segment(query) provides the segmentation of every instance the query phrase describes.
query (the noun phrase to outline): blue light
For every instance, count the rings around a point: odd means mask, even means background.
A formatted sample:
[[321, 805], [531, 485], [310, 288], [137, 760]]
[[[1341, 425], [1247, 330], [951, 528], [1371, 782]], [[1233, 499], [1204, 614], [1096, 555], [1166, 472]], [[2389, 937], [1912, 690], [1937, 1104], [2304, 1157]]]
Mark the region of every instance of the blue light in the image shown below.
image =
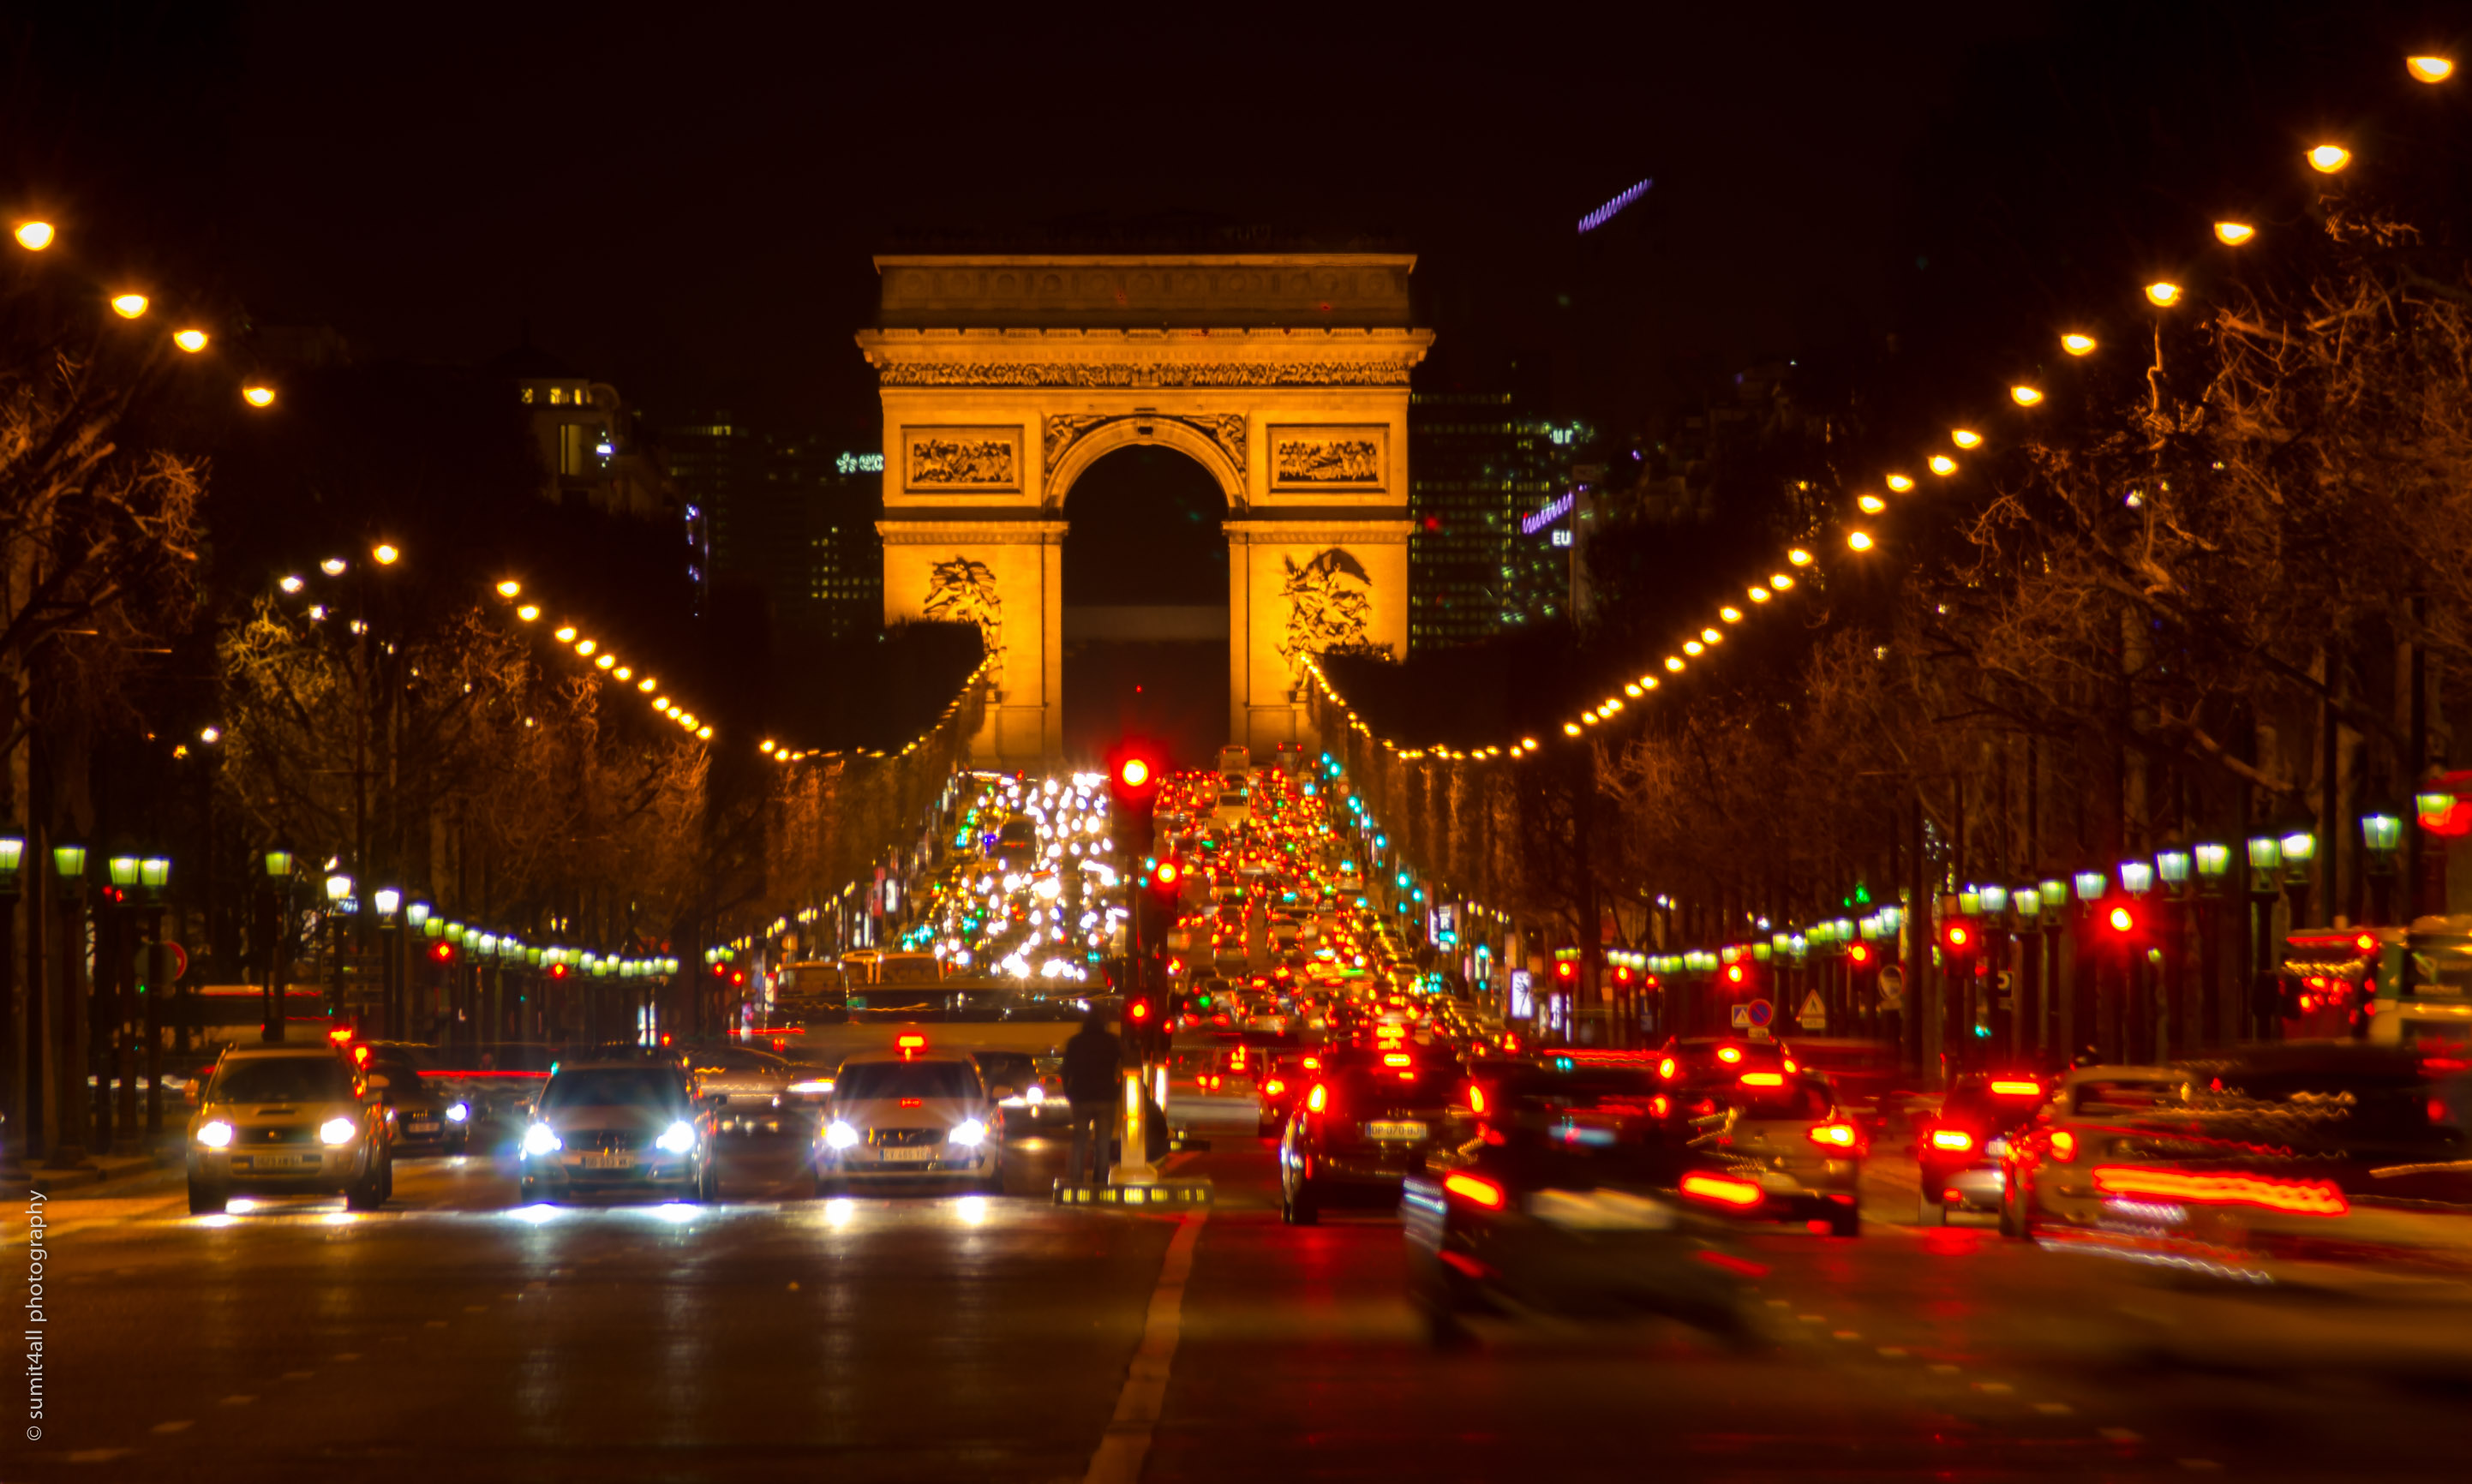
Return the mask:
[[1645, 179], [1627, 188], [1578, 221], [1578, 232], [1585, 233], [1600, 227], [1645, 194], [1654, 184], [1652, 179]]

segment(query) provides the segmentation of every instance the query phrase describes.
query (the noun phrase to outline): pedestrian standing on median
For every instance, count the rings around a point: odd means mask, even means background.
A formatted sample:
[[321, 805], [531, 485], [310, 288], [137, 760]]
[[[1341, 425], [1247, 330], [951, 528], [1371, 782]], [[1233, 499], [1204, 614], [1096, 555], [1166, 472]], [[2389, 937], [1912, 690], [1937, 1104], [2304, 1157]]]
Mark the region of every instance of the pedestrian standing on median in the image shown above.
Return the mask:
[[1086, 1017], [1082, 1029], [1065, 1044], [1061, 1076], [1073, 1121], [1073, 1141], [1067, 1179], [1075, 1183], [1102, 1184], [1106, 1177], [1112, 1115], [1120, 1093], [1122, 1048], [1118, 1037], [1109, 1031], [1106, 1012], [1095, 1008]]

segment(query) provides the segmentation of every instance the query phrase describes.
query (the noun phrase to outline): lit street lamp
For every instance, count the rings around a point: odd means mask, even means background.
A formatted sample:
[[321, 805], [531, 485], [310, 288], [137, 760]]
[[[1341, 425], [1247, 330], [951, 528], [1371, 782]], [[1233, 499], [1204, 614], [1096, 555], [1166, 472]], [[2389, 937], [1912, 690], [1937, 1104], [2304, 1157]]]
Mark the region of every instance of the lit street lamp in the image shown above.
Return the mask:
[[[90, 1104], [85, 1084], [88, 1065], [86, 1025], [79, 1011], [83, 993], [84, 954], [71, 951], [61, 955], [61, 977], [53, 1063], [56, 1067], [56, 1118], [50, 1165], [59, 1169], [85, 1168], [92, 1125]], [[63, 945], [83, 944], [85, 936], [84, 902], [88, 850], [83, 843], [55, 843], [52, 853]]]

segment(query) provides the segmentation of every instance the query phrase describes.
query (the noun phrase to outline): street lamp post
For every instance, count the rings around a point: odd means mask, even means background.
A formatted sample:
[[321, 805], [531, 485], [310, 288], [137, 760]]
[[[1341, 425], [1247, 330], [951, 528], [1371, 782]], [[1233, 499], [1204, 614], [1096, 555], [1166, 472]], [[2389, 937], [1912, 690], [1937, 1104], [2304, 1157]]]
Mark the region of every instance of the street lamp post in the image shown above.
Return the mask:
[[144, 1067], [147, 1086], [144, 1132], [150, 1144], [163, 1132], [163, 1113], [161, 1100], [163, 1007], [169, 986], [169, 955], [161, 950], [161, 916], [172, 863], [168, 855], [150, 853], [141, 859], [139, 887], [142, 896], [140, 943], [143, 949], [142, 1016], [146, 1050]]
[[[12, 825], [0, 829], [0, 1107], [20, 1120], [12, 1137], [0, 1142], [0, 1168], [12, 1178], [22, 1169], [22, 1149], [33, 1121], [26, 1114], [39, 1093], [30, 1075], [35, 1058], [21, 1055], [15, 1034], [20, 1021], [14, 1011], [14, 918], [21, 893], [20, 881], [27, 841], [24, 829]], [[25, 1046], [30, 1049], [39, 1036], [41, 1021], [38, 1007], [40, 981], [29, 987], [22, 1023]]]
[[2365, 866], [2371, 888], [2370, 910], [2373, 922], [2382, 925], [2390, 922], [2392, 911], [2391, 888], [2404, 833], [2404, 822], [2396, 811], [2381, 808], [2363, 814], [2361, 821]]
[[372, 901], [378, 917], [382, 989], [381, 1023], [382, 1033], [388, 1040], [403, 1040], [401, 1007], [402, 976], [398, 951], [401, 945], [399, 917], [403, 895], [396, 888], [383, 887], [372, 893]]
[[277, 847], [263, 851], [260, 905], [261, 940], [264, 945], [266, 985], [262, 1014], [262, 1041], [278, 1044], [285, 1040], [286, 1007], [284, 1001], [285, 951], [290, 930], [290, 896], [295, 857], [291, 850]]
[[2101, 985], [2103, 954], [2097, 949], [2098, 938], [2094, 925], [2098, 905], [2108, 888], [2108, 876], [2102, 871], [2080, 871], [2073, 874], [2072, 884], [2079, 906], [2079, 971], [2074, 977], [2060, 1019], [2063, 1046], [2074, 1059], [2080, 1030], [2076, 1015], [2080, 984], [2091, 980], [2093, 1025], [2089, 1028], [2108, 1055], [2109, 1002]]
[[2260, 1006], [2266, 1001], [2261, 990], [2273, 970], [2268, 966], [2281, 963], [2272, 948], [2274, 905], [2281, 893], [2282, 843], [2272, 834], [2259, 834], [2246, 841], [2253, 943], [2250, 982], [2241, 987], [2245, 996], [2242, 1020], [2252, 1039], [2266, 1039], [2268, 1025]]
[[142, 862], [135, 850], [116, 848], [106, 859], [110, 910], [103, 920], [96, 960], [99, 981], [95, 987], [96, 1031], [101, 1035], [106, 1006], [112, 1016], [111, 1085], [99, 1089], [98, 1124], [108, 1128], [113, 1151], [126, 1156], [140, 1153], [136, 1137], [136, 1028], [139, 1021], [135, 906], [142, 880]]
[[2189, 1039], [2192, 1051], [2209, 1041], [2225, 1041], [2221, 1006], [2222, 997], [2220, 968], [2220, 905], [2231, 859], [2231, 848], [2224, 844], [2208, 842], [2197, 845], [2190, 850], [2198, 890], [2198, 935], [2200, 945], [2199, 976], [2197, 993], [2199, 1006]]
[[417, 1031], [414, 1029], [414, 1005], [416, 1000], [425, 1004], [430, 997], [426, 989], [415, 989], [423, 980], [416, 968], [432, 911], [431, 903], [416, 898], [404, 903], [401, 955], [402, 969], [403, 1025], [398, 1030], [407, 1040], [431, 1041], [434, 1017], [424, 1014]]
[[85, 935], [84, 900], [87, 848], [80, 843], [61, 843], [53, 846], [53, 866], [59, 905], [61, 934], [59, 1012], [55, 1035], [56, 1118], [50, 1165], [58, 1170], [85, 1168], [92, 1127], [85, 1026], [78, 1005], [83, 994]]
[[324, 886], [328, 907], [325, 923], [329, 968], [329, 1016], [335, 1022], [341, 1023], [345, 1016], [345, 993], [342, 918], [351, 899], [354, 882], [349, 874], [337, 872], [326, 875]]

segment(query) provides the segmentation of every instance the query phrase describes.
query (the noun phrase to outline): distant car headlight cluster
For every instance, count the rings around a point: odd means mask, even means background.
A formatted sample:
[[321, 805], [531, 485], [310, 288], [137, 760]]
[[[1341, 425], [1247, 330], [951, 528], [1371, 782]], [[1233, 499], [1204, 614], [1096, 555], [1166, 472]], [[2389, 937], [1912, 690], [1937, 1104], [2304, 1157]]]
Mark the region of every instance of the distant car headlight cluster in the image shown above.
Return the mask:
[[468, 1104], [458, 1102], [446, 1108], [444, 1115], [447, 1120], [460, 1123], [466, 1121], [469, 1115]]
[[535, 1123], [527, 1127], [522, 1139], [521, 1148], [523, 1154], [530, 1157], [540, 1157], [556, 1153], [562, 1149], [562, 1141], [550, 1127], [544, 1124]]
[[226, 1148], [233, 1141], [234, 1128], [227, 1122], [219, 1119], [207, 1122], [199, 1129], [197, 1138], [200, 1143], [212, 1148]]
[[320, 1127], [320, 1136], [322, 1143], [329, 1146], [338, 1146], [349, 1143], [359, 1135], [359, 1126], [350, 1117], [339, 1116], [327, 1121]]
[[950, 1141], [958, 1145], [972, 1147], [982, 1144], [986, 1135], [986, 1125], [979, 1119], [967, 1119], [953, 1128], [949, 1136]]
[[658, 1148], [670, 1154], [681, 1155], [691, 1152], [695, 1146], [697, 1137], [694, 1128], [684, 1120], [674, 1123], [660, 1135], [656, 1141]]
[[859, 1138], [857, 1131], [845, 1122], [838, 1119], [829, 1124], [825, 1134], [825, 1140], [828, 1146], [834, 1149], [846, 1149], [858, 1144]]

